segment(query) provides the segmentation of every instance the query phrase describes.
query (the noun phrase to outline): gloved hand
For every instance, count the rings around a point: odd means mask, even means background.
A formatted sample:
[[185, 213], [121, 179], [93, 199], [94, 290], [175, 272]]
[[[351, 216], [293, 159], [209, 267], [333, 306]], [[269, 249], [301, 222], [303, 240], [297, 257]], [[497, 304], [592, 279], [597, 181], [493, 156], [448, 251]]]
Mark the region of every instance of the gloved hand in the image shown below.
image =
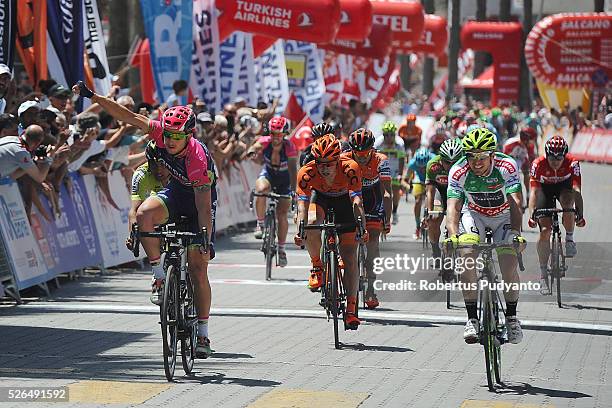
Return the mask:
[[78, 81], [76, 85], [78, 88], [78, 93], [80, 96], [89, 98], [93, 97], [94, 93], [95, 92], [91, 91], [83, 81]]
[[537, 226], [537, 222], [533, 217], [529, 217], [528, 220], [528, 226], [531, 228], [535, 228]]
[[366, 243], [369, 241], [369, 233], [366, 228], [361, 236], [359, 241], [365, 244]]
[[583, 216], [582, 214], [578, 214], [577, 212], [576, 216], [576, 220], [575, 222], [576, 226], [580, 227], [584, 227], [586, 225], [586, 221]]
[[521, 252], [525, 249], [527, 241], [518, 231], [511, 231], [510, 235], [509, 236], [509, 240], [515, 247], [517, 251], [517, 252]]
[[296, 234], [294, 237], [294, 242], [296, 246], [302, 247], [304, 244], [304, 239], [301, 238], [299, 234]]
[[448, 249], [456, 249], [458, 245], [459, 237], [456, 233], [448, 238], [447, 238], [442, 241], [444, 247]]

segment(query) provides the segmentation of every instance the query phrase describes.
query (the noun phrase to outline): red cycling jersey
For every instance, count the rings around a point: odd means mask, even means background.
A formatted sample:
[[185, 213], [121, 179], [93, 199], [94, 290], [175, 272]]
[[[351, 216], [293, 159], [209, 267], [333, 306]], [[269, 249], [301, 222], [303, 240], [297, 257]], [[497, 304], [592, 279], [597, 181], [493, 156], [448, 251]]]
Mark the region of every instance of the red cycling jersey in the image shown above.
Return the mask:
[[581, 177], [579, 161], [570, 154], [567, 154], [560, 168], [557, 170], [553, 170], [545, 156], [538, 157], [532, 164], [530, 175], [530, 186], [534, 188], [540, 187], [543, 184], [555, 184], [563, 182], [567, 180], [571, 180], [572, 187], [581, 187]]

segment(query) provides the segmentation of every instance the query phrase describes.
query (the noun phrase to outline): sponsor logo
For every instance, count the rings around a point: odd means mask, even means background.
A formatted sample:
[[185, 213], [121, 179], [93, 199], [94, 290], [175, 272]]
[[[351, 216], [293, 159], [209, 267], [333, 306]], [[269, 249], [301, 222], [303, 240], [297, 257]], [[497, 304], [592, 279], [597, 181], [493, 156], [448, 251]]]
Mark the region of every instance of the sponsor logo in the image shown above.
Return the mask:
[[351, 20], [349, 14], [345, 11], [341, 11], [341, 16], [340, 23], [343, 24], [350, 24], [351, 22]]
[[298, 26], [301, 27], [308, 27], [313, 26], [312, 18], [311, 18], [309, 14], [305, 13], [301, 13], [298, 19]]

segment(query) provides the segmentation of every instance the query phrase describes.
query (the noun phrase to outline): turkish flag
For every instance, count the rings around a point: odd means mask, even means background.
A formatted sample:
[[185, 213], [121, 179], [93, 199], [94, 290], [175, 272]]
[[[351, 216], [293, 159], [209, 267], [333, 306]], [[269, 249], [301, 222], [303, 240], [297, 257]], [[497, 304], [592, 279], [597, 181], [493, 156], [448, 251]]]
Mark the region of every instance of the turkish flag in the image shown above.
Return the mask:
[[297, 125], [306, 115], [302, 108], [299, 104], [297, 98], [293, 92], [290, 95], [290, 96], [285, 109], [284, 116], [290, 120], [293, 125]]

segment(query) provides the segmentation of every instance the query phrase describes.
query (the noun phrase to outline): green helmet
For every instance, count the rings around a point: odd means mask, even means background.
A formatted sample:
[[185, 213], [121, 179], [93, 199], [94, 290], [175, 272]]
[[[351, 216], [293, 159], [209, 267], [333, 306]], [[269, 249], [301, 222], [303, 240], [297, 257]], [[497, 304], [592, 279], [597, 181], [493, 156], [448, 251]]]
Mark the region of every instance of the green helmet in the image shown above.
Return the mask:
[[441, 158], [449, 162], [453, 163], [460, 159], [463, 155], [463, 148], [461, 139], [456, 138], [445, 140], [440, 147], [439, 152]]
[[382, 129], [383, 134], [388, 134], [390, 133], [395, 134], [397, 131], [397, 125], [394, 123], [390, 121], [388, 121], [383, 124]]
[[468, 152], [473, 150], [477, 150], [492, 151], [496, 150], [497, 144], [496, 137], [494, 133], [485, 128], [481, 127], [480, 128], [474, 129], [467, 133], [463, 139], [462, 138], [462, 143], [464, 152]]

